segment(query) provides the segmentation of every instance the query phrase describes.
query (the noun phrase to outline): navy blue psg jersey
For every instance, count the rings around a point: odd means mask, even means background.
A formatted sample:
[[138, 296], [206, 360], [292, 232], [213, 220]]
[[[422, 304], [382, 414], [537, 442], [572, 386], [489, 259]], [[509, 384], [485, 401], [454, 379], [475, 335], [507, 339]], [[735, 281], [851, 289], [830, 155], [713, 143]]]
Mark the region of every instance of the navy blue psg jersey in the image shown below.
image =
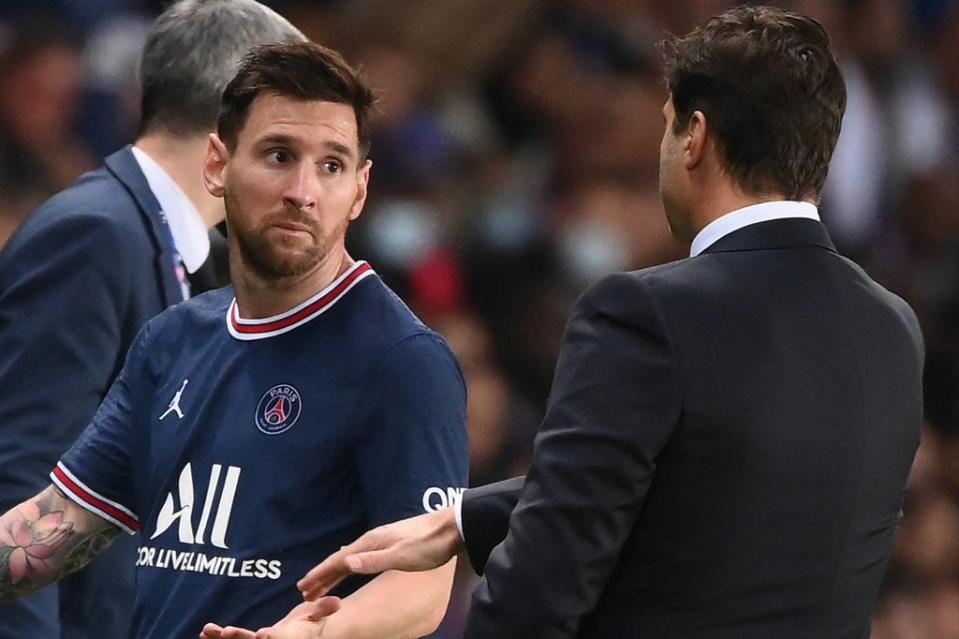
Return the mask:
[[302, 600], [294, 585], [313, 565], [372, 527], [453, 504], [467, 481], [467, 439], [465, 427], [465, 387], [458, 365], [443, 339], [423, 325], [364, 262], [360, 262], [314, 297], [280, 316], [256, 320], [240, 319], [231, 288], [210, 292], [168, 310], [147, 323], [130, 350], [125, 366], [86, 431], [50, 474], [56, 485], [75, 501], [130, 533], [140, 531], [142, 542], [137, 560], [137, 599], [131, 636], [139, 639], [196, 637], [206, 621], [257, 628], [274, 623]]

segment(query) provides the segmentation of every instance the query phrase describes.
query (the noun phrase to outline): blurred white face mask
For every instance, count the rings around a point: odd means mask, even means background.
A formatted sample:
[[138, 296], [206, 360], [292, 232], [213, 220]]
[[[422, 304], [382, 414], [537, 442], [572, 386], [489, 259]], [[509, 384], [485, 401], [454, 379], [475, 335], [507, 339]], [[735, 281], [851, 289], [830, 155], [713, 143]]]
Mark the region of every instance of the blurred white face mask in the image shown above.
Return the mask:
[[563, 264], [568, 274], [576, 283], [584, 286], [609, 273], [625, 270], [629, 265], [630, 256], [628, 243], [621, 233], [598, 221], [588, 220], [573, 224], [563, 231], [558, 243]]
[[440, 233], [437, 213], [427, 205], [411, 200], [389, 200], [382, 203], [370, 212], [370, 230], [372, 247], [377, 256], [392, 267], [405, 268], [415, 264], [440, 242]]

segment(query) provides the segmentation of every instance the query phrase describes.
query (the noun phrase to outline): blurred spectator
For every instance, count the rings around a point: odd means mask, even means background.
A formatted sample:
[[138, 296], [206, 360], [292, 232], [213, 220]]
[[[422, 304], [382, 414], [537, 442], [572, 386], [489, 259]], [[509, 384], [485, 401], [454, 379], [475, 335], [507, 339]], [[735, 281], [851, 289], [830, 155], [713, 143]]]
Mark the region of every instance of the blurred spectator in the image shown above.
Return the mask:
[[947, 135], [951, 114], [937, 75], [925, 62], [923, 50], [910, 46], [910, 37], [917, 30], [909, 5], [899, 0], [847, 0], [842, 3], [831, 3], [838, 15], [830, 20], [839, 24], [838, 32], [846, 46], [841, 52], [849, 91], [849, 107], [833, 167], [832, 181], [827, 196], [836, 205], [830, 208], [834, 236], [850, 250], [861, 251], [866, 244], [875, 240], [883, 216], [888, 214], [890, 200], [895, 201], [912, 176], [940, 166], [950, 152]]
[[32, 16], [8, 28], [12, 34], [0, 53], [0, 248], [22, 220], [24, 215], [51, 194], [66, 186], [82, 173], [96, 165], [95, 159], [79, 141], [72, 130], [83, 84], [79, 46], [55, 19]]
[[86, 44], [84, 58], [87, 89], [80, 117], [80, 133], [93, 152], [98, 156], [105, 156], [135, 137], [139, 123], [140, 93], [137, 74], [140, 55], [143, 48], [150, 21], [143, 16], [124, 13], [116, 16], [102, 18], [90, 33]]
[[[954, 637], [959, 629], [959, 511], [954, 487], [945, 478], [958, 467], [954, 435], [944, 436], [927, 426], [909, 481], [905, 515], [887, 575], [887, 587], [879, 603], [874, 617], [873, 636], [877, 639], [933, 639]], [[952, 450], [945, 443], [950, 439], [953, 443]]]

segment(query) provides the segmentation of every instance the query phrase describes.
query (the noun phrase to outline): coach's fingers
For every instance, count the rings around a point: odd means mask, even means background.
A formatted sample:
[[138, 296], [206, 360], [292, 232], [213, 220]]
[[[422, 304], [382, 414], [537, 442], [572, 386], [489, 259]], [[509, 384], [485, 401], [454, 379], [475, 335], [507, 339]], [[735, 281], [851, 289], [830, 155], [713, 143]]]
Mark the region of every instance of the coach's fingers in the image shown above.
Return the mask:
[[324, 595], [344, 578], [350, 574], [350, 570], [344, 561], [346, 554], [341, 550], [331, 555], [309, 571], [306, 575], [297, 582], [297, 587], [307, 600], [313, 600]]
[[361, 574], [377, 574], [389, 570], [414, 571], [423, 570], [416, 562], [406, 557], [402, 546], [380, 550], [363, 552], [347, 555], [343, 561], [352, 573]]
[[364, 547], [354, 544], [345, 548], [346, 554], [342, 561], [351, 572], [361, 574], [376, 574], [391, 570], [411, 572], [430, 570], [444, 565], [463, 549], [463, 541], [458, 530], [453, 509], [448, 508], [400, 521], [381, 528], [379, 543], [368, 544]]
[[312, 569], [297, 583], [297, 587], [307, 600], [313, 600], [323, 596], [343, 579], [354, 572], [346, 562], [346, 558], [357, 553], [382, 548], [389, 543], [384, 534], [383, 526], [366, 533], [352, 543], [341, 548]]
[[297, 583], [297, 587], [308, 602], [324, 596], [341, 581], [352, 573], [344, 561], [346, 555], [342, 550], [335, 553], [313, 568]]

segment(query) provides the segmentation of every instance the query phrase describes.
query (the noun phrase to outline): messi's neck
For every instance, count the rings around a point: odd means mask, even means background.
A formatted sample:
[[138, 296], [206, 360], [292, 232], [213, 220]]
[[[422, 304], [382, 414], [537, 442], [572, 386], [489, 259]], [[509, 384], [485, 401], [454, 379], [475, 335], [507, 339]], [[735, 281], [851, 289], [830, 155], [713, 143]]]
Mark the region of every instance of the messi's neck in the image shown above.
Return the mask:
[[239, 314], [242, 319], [261, 319], [281, 314], [293, 308], [312, 297], [332, 283], [357, 262], [343, 249], [332, 251], [314, 267], [303, 274], [278, 278], [265, 277], [247, 264], [237, 247], [231, 241], [230, 252], [230, 270]]

